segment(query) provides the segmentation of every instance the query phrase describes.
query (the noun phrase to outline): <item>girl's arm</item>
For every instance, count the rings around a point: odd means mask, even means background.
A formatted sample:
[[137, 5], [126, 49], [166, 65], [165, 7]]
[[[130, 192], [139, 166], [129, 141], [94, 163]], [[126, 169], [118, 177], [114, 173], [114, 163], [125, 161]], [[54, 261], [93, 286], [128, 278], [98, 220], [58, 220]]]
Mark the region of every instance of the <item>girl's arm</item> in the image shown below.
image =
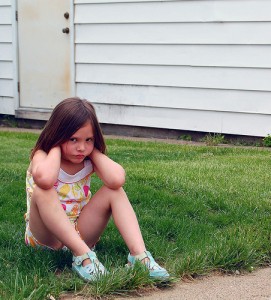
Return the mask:
[[31, 165], [31, 170], [33, 177], [34, 181], [40, 188], [45, 189], [51, 189], [57, 180], [60, 168], [61, 156], [61, 150], [58, 146], [51, 149], [48, 154], [42, 150], [38, 150], [34, 155]]
[[115, 162], [95, 148], [94, 149], [90, 155], [90, 158], [94, 166], [94, 170], [98, 176], [103, 182], [106, 186], [112, 189], [117, 189], [123, 186], [125, 182], [125, 172], [122, 166]]

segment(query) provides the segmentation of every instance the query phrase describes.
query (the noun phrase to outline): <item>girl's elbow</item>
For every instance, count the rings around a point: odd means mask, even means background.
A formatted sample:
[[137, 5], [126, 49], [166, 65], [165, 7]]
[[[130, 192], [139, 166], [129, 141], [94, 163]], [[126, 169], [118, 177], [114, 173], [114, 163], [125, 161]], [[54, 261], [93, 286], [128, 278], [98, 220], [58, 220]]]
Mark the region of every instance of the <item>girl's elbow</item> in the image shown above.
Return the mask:
[[52, 188], [52, 187], [55, 185], [48, 182], [42, 182], [38, 184], [37, 184], [40, 188], [44, 190], [48, 190]]
[[109, 187], [112, 189], [117, 189], [121, 187], [125, 184], [125, 172], [122, 173], [124, 174], [121, 174], [115, 178], [110, 182]]
[[122, 171], [120, 176], [119, 177], [119, 184], [121, 188], [125, 183], [126, 179], [126, 177], [125, 170], [122, 168]]
[[122, 187], [125, 183], [125, 175], [124, 177], [119, 179], [116, 183], [116, 188], [118, 188]]
[[46, 190], [52, 188], [54, 185], [55, 181], [50, 178], [42, 176], [38, 176], [38, 174], [35, 176], [33, 176], [34, 182], [42, 189]]

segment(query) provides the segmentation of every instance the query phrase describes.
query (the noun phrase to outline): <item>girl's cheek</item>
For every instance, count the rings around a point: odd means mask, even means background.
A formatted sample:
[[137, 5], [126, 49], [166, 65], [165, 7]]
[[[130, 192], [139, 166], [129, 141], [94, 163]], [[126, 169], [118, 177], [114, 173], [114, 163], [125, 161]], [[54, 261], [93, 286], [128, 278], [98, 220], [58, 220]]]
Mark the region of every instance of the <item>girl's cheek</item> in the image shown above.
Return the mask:
[[89, 150], [89, 154], [91, 154], [94, 149], [94, 145], [92, 145]]
[[67, 145], [66, 141], [65, 143], [64, 143], [60, 146], [62, 151], [64, 152], [65, 149]]
[[68, 144], [67, 142], [61, 145], [61, 154], [64, 156], [66, 156], [64, 155], [68, 153], [68, 147], [69, 149]]

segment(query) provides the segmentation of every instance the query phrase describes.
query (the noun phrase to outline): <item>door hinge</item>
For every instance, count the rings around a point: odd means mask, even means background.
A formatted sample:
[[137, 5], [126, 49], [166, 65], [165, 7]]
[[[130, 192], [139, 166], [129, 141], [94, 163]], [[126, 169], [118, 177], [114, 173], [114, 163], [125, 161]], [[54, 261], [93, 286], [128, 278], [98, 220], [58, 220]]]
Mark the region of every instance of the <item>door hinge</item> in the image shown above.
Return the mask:
[[18, 21], [18, 11], [16, 11], [15, 14], [16, 21]]
[[17, 85], [18, 92], [20, 93], [20, 82], [18, 82]]

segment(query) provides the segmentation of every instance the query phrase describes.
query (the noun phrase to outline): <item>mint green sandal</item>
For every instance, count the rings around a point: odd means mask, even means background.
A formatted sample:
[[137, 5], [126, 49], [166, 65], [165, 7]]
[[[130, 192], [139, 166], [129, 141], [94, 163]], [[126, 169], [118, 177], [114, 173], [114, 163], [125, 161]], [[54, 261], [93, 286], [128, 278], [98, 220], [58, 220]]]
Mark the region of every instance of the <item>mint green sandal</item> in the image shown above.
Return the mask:
[[[81, 256], [73, 256], [72, 270], [76, 272], [82, 279], [88, 282], [93, 281], [94, 281], [100, 278], [98, 277], [107, 273], [107, 272], [105, 268], [99, 261], [97, 258], [96, 253], [93, 251], [89, 251], [91, 252], [86, 253]], [[86, 265], [87, 266], [82, 266], [82, 262], [87, 259], [90, 259], [91, 263]]]
[[128, 266], [132, 267], [135, 263], [137, 261], [143, 261], [144, 259], [148, 259], [148, 261], [147, 262], [143, 262], [149, 271], [149, 274], [151, 278], [158, 279], [168, 279], [170, 276], [166, 269], [163, 268], [157, 264], [149, 251], [145, 251], [139, 255], [133, 256], [129, 253], [128, 258]]

